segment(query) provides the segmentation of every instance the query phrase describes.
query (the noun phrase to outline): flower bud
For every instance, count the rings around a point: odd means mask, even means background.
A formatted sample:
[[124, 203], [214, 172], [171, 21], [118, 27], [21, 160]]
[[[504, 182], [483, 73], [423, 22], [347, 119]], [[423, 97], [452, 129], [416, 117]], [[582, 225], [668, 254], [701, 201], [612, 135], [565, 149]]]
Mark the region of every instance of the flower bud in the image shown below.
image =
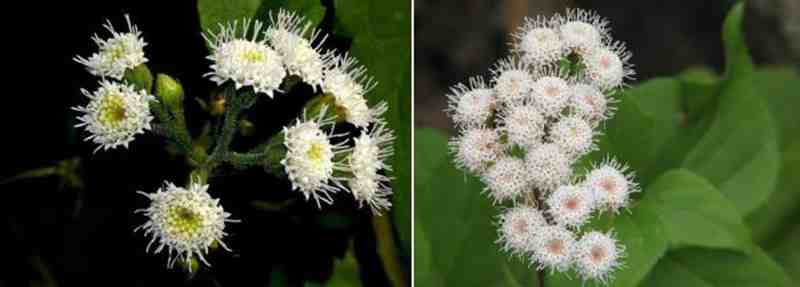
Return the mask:
[[177, 111], [182, 109], [182, 103], [184, 96], [184, 91], [181, 84], [177, 81], [171, 77], [165, 74], [158, 74], [156, 78], [156, 95], [159, 97], [160, 101], [172, 111]]

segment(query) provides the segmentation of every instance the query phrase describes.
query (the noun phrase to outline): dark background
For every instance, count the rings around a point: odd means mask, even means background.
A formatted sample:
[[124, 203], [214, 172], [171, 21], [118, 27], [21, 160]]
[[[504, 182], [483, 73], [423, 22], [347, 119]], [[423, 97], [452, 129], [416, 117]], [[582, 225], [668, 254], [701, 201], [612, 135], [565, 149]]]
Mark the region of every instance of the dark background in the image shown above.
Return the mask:
[[[566, 0], [509, 0], [497, 1], [475, 0], [417, 0], [415, 8], [415, 126], [435, 127], [453, 132], [452, 125], [444, 112], [448, 87], [475, 75], [488, 75], [489, 68], [496, 60], [508, 54], [508, 34], [521, 24], [524, 16], [549, 16], [562, 12], [567, 8], [581, 8], [593, 10], [610, 21], [611, 35], [616, 40], [623, 41], [633, 54], [631, 61], [635, 67], [637, 82], [660, 76], [670, 76], [691, 67], [702, 66], [721, 71], [724, 55], [721, 42], [721, 28], [724, 17], [735, 1], [722, 0], [706, 1], [685, 0], [665, 1], [616, 0], [612, 1]], [[751, 0], [746, 2], [745, 22], [747, 43], [756, 64], [800, 65], [800, 0]]]
[[[60, 178], [28, 179], [0, 185], [0, 241], [4, 242], [3, 260], [11, 263], [12, 269], [0, 271], [0, 285], [27, 286], [50, 275], [59, 286], [85, 286], [92, 283], [116, 286], [263, 286], [270, 281], [281, 285], [302, 286], [306, 281], [323, 282], [331, 276], [333, 265], [353, 245], [360, 270], [360, 278], [365, 286], [382, 286], [388, 283], [375, 250], [370, 212], [358, 209], [346, 194], [335, 195], [336, 204], [321, 211], [290, 190], [289, 181], [270, 176], [257, 168], [236, 174], [232, 168], [209, 180], [211, 197], [222, 198], [221, 203], [233, 218], [244, 222], [227, 224], [225, 242], [234, 252], [214, 252], [206, 257], [214, 267], [203, 269], [190, 279], [178, 266], [171, 270], [166, 268], [166, 252], [156, 255], [144, 253], [148, 238], [132, 230], [146, 221], [145, 217], [132, 211], [148, 206], [149, 201], [134, 191], [154, 192], [166, 179], [183, 186], [189, 170], [182, 157], [169, 155], [164, 148], [164, 141], [152, 133], [138, 136], [128, 149], [93, 152], [95, 144], [83, 142], [84, 130], [73, 128], [78, 113], [68, 108], [86, 104], [87, 98], [80, 94], [80, 87], [91, 91], [97, 87], [97, 80], [71, 59], [76, 55], [88, 56], [97, 48], [90, 38], [93, 33], [108, 37], [101, 25], [109, 18], [118, 30], [125, 31], [124, 13], [128, 13], [148, 44], [145, 50], [151, 72], [170, 74], [182, 83], [186, 92], [185, 108], [192, 135], [198, 135], [204, 121], [213, 120], [192, 98], [207, 98], [214, 85], [202, 75], [209, 71], [206, 47], [201, 36], [195, 1], [68, 1], [29, 2], [5, 12], [23, 19], [8, 18], [3, 46], [12, 50], [5, 53], [5, 94], [1, 107], [6, 131], [1, 138], [3, 157], [0, 166], [0, 180], [33, 168], [53, 165], [60, 160], [80, 156], [84, 189], [60, 188]], [[244, 150], [267, 138], [298, 116], [305, 101], [311, 97], [310, 86], [271, 100], [260, 100], [247, 117], [256, 124], [257, 135], [234, 143], [234, 149]], [[249, 204], [254, 198], [286, 207], [271, 211], [258, 210]], [[350, 45], [346, 39], [333, 38], [326, 47], [344, 51]], [[322, 27], [329, 31], [332, 24], [332, 1], [322, 1], [329, 8]], [[183, 3], [168, 6], [165, 2]]]

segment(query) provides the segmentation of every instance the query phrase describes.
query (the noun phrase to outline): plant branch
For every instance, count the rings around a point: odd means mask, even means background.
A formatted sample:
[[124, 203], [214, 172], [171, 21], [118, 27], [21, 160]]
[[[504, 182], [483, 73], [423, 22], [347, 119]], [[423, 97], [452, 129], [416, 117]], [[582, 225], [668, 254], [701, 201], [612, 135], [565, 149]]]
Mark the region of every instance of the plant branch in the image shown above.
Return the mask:
[[409, 286], [406, 281], [406, 278], [401, 266], [396, 250], [396, 245], [394, 241], [391, 225], [387, 216], [372, 216], [372, 223], [377, 242], [378, 254], [391, 283], [393, 287]]

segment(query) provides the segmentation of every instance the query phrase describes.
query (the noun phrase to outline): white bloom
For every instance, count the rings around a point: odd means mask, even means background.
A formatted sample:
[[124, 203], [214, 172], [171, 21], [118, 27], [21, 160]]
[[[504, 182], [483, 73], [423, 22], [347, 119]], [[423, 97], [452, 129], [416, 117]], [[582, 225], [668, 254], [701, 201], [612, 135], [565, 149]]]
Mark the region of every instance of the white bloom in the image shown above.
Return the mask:
[[236, 21], [231, 22], [226, 25], [219, 24], [220, 31], [216, 34], [209, 33], [204, 36], [213, 53], [206, 58], [213, 62], [211, 66], [212, 71], [206, 74], [211, 80], [220, 85], [228, 81], [233, 81], [237, 90], [243, 87], [251, 86], [256, 93], [263, 93], [272, 98], [275, 91], [280, 91], [279, 87], [286, 75], [282, 57], [278, 53], [268, 46], [265, 40], [261, 38], [261, 30], [263, 22], [246, 19], [240, 23]]
[[576, 158], [589, 152], [595, 148], [594, 141], [594, 132], [591, 125], [585, 120], [578, 116], [567, 116], [559, 119], [550, 129], [550, 140], [557, 145], [570, 156]]
[[619, 88], [625, 85], [625, 81], [633, 78], [634, 72], [631, 64], [627, 62], [631, 56], [630, 52], [626, 51], [624, 46], [621, 42], [617, 42], [608, 47], [598, 47], [589, 51], [583, 60], [585, 65], [588, 78], [599, 88], [606, 91]]
[[556, 271], [562, 272], [567, 270], [572, 262], [572, 257], [575, 250], [575, 236], [563, 226], [559, 225], [548, 225], [540, 228], [538, 232], [534, 235], [534, 239], [530, 243], [530, 248], [533, 252], [531, 260], [538, 263], [538, 269], [542, 269], [549, 268]]
[[554, 190], [560, 185], [568, 181], [572, 172], [570, 165], [571, 163], [569, 157], [557, 145], [550, 143], [546, 143], [527, 151], [525, 162], [530, 179], [534, 187], [542, 191], [546, 192]]
[[587, 174], [583, 184], [595, 192], [599, 208], [606, 208], [616, 213], [621, 208], [627, 207], [631, 193], [639, 192], [638, 184], [633, 181], [633, 175], [627, 171], [627, 167], [612, 159], [607, 159], [600, 165], [596, 167]]
[[515, 207], [506, 210], [499, 216], [498, 225], [499, 225], [498, 234], [499, 238], [497, 243], [502, 245], [502, 249], [513, 254], [521, 254], [529, 250], [533, 240], [541, 228], [548, 224], [538, 209], [530, 207]]
[[499, 129], [507, 135], [510, 142], [524, 148], [531, 148], [541, 144], [545, 131], [546, 120], [535, 106], [531, 104], [525, 103], [524, 104], [510, 105], [499, 116]]
[[564, 45], [559, 34], [554, 27], [555, 21], [541, 17], [533, 19], [525, 17], [523, 26], [516, 32], [511, 35], [515, 40], [512, 50], [521, 55], [522, 61], [529, 65], [537, 65], [550, 64], [557, 61], [564, 56]]
[[447, 95], [449, 104], [447, 110], [452, 116], [454, 123], [460, 127], [476, 127], [487, 123], [496, 109], [497, 103], [493, 90], [487, 87], [485, 83], [481, 77], [474, 77], [469, 79], [469, 85], [459, 84], [451, 88], [451, 93]]
[[531, 191], [523, 159], [507, 156], [499, 159], [491, 166], [487, 170], [483, 178], [487, 186], [486, 189], [495, 203], [501, 202], [505, 200], [513, 199], [525, 192]]
[[601, 46], [608, 37], [608, 22], [593, 11], [578, 9], [569, 9], [564, 17], [560, 18], [557, 22], [559, 22], [559, 32], [566, 48], [581, 55], [595, 47]]
[[492, 69], [494, 89], [498, 100], [503, 103], [509, 104], [524, 100], [528, 97], [534, 83], [532, 76], [523, 63], [510, 57], [505, 59], [498, 61]]
[[97, 45], [99, 51], [93, 54], [87, 59], [78, 55], [73, 60], [86, 66], [88, 71], [95, 76], [106, 77], [110, 77], [118, 80], [122, 79], [126, 71], [135, 67], [148, 61], [144, 53], [144, 47], [148, 44], [141, 38], [141, 33], [136, 26], [132, 24], [128, 15], [125, 15], [127, 23], [128, 32], [123, 33], [116, 31], [108, 20], [104, 26], [113, 36], [108, 39], [101, 39], [96, 33], [92, 38]]
[[384, 210], [388, 210], [391, 206], [388, 196], [392, 193], [392, 188], [388, 185], [390, 178], [384, 175], [377, 173], [381, 170], [391, 171], [391, 166], [386, 162], [393, 154], [393, 149], [392, 145], [395, 137], [390, 129], [382, 122], [378, 122], [370, 132], [362, 131], [361, 135], [353, 139], [354, 145], [348, 158], [347, 163], [354, 177], [347, 179], [350, 192], [358, 202], [361, 208], [365, 202], [369, 205], [374, 214], [378, 215]]
[[532, 92], [533, 102], [542, 113], [548, 117], [557, 117], [568, 104], [570, 96], [570, 83], [562, 76], [560, 71], [553, 69], [547, 69], [542, 72], [541, 77], [532, 85]]
[[[287, 71], [289, 75], [294, 75], [300, 77], [303, 81], [312, 86], [316, 92], [317, 86], [322, 85], [324, 70], [330, 65], [333, 58], [333, 53], [322, 53], [321, 47], [327, 37], [328, 36], [320, 37], [321, 32], [311, 28], [311, 23], [301, 16], [283, 9], [280, 9], [277, 15], [270, 14], [270, 21], [272, 25], [266, 30], [265, 35], [272, 47], [280, 54]], [[304, 37], [308, 35], [308, 40]]]
[[345, 120], [357, 127], [367, 127], [370, 123], [374, 122], [385, 109], [370, 109], [365, 96], [368, 92], [374, 88], [376, 84], [371, 77], [367, 76], [367, 69], [359, 65], [356, 59], [346, 54], [335, 58], [333, 67], [325, 72], [322, 88], [323, 93], [333, 96], [336, 105], [337, 113], [343, 113]]
[[550, 213], [555, 221], [559, 224], [571, 227], [579, 227], [585, 223], [588, 219], [595, 206], [595, 195], [593, 191], [576, 185], [562, 185], [551, 194], [546, 201]]
[[578, 241], [576, 250], [575, 261], [578, 272], [584, 280], [592, 279], [604, 284], [612, 277], [612, 272], [623, 265], [620, 261], [624, 256], [624, 246], [618, 244], [616, 240], [610, 235], [595, 231], [586, 234]]
[[135, 135], [144, 133], [145, 129], [150, 131], [152, 118], [149, 105], [151, 101], [155, 101], [155, 97], [146, 93], [144, 90], [136, 91], [133, 86], [102, 80], [98, 89], [91, 93], [82, 88], [82, 93], [91, 99], [87, 106], [80, 107], [73, 107], [73, 110], [85, 113], [77, 119], [81, 122], [75, 127], [84, 127], [91, 135], [85, 138], [99, 145], [94, 151], [101, 149], [106, 150], [120, 146], [127, 148], [130, 142], [134, 140]]
[[455, 160], [458, 167], [474, 173], [482, 173], [488, 165], [496, 160], [503, 152], [504, 147], [500, 141], [500, 137], [496, 131], [488, 128], [472, 128], [462, 131], [460, 136], [450, 142], [451, 151], [455, 154]]
[[284, 127], [284, 144], [287, 150], [285, 158], [281, 162], [292, 184], [292, 189], [300, 191], [306, 199], [313, 198], [319, 208], [321, 208], [321, 202], [331, 204], [333, 200], [331, 194], [340, 190], [342, 178], [334, 177], [334, 170], [342, 171], [346, 170], [340, 162], [335, 162], [334, 158], [337, 154], [345, 152], [344, 143], [332, 144], [330, 140], [338, 135], [323, 131], [323, 127], [334, 124], [334, 118], [324, 118], [328, 106], [323, 106], [318, 117], [314, 119], [308, 119], [304, 113], [303, 119], [298, 119], [295, 124], [290, 127]]
[[[176, 186], [166, 181], [164, 188], [160, 188], [154, 193], [137, 192], [151, 200], [150, 206], [145, 209], [137, 209], [135, 213], [142, 213], [149, 218], [147, 222], [134, 230], [143, 229], [145, 236], [152, 236], [151, 240], [147, 246], [148, 253], [153, 243], [158, 242], [158, 246], [154, 252], [159, 254], [166, 246], [169, 258], [168, 265], [170, 269], [179, 258], [184, 262], [191, 262], [192, 257], [196, 256], [208, 266], [209, 264], [204, 257], [208, 252], [208, 250], [217, 244], [230, 252], [230, 250], [222, 240], [227, 234], [224, 230], [226, 222], [240, 222], [229, 218], [230, 214], [224, 211], [218, 200], [211, 198], [207, 191], [209, 186], [196, 183], [191, 183], [188, 189]], [[186, 264], [187, 267], [191, 270], [191, 264]]]
[[576, 115], [580, 116], [594, 125], [595, 125], [601, 121], [611, 118], [613, 112], [613, 108], [609, 106], [610, 102], [603, 93], [593, 86], [585, 84], [577, 84], [572, 86], [569, 106]]

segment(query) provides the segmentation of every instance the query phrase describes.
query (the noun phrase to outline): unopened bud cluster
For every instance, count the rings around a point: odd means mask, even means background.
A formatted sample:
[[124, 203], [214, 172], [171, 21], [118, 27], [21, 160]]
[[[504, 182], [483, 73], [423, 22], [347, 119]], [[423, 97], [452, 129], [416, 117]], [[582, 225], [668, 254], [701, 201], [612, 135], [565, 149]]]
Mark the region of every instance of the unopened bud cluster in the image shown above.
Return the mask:
[[617, 213], [628, 206], [631, 194], [639, 190], [627, 168], [613, 159], [606, 159], [579, 177], [574, 165], [584, 156], [597, 149], [595, 142], [603, 122], [613, 115], [613, 94], [621, 90], [634, 73], [628, 61], [630, 57], [623, 44], [612, 40], [605, 20], [593, 12], [582, 10], [568, 10], [565, 14], [525, 20], [524, 25], [512, 34], [511, 55], [498, 61], [491, 69], [491, 80], [479, 76], [471, 78], [465, 83], [455, 85], [448, 96], [449, 102], [448, 112], [460, 132], [449, 144], [458, 167], [480, 177], [486, 186], [485, 191], [495, 204], [512, 204], [499, 215], [498, 229], [499, 241], [503, 250], [526, 258], [539, 269], [548, 269], [561, 272], [573, 269], [586, 281], [608, 282], [616, 268], [621, 267], [625, 247], [614, 238], [612, 231], [589, 230], [585, 225], [591, 217], [604, 212]]

